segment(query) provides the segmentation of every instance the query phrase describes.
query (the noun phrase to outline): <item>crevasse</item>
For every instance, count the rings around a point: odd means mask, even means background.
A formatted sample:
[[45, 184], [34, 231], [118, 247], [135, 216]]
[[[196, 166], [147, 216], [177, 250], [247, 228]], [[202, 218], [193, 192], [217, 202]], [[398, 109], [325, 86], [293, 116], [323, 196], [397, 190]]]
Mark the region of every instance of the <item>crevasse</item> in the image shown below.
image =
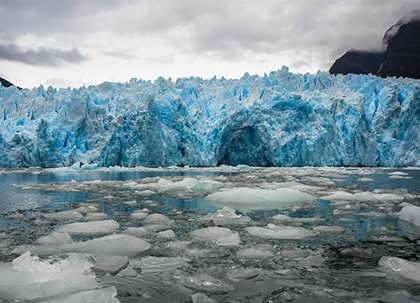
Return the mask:
[[262, 77], [246, 74], [240, 79], [218, 79], [184, 78], [174, 81], [160, 78], [153, 82], [133, 79], [126, 83], [103, 83], [99, 85], [72, 89], [36, 88], [32, 89], [0, 88], [0, 167], [26, 167], [33, 166], [50, 167], [69, 166], [80, 162], [108, 166], [166, 166], [179, 165], [204, 166], [245, 164], [261, 166], [420, 166], [420, 80], [390, 78], [384, 79], [369, 75], [334, 76], [323, 72], [315, 74], [293, 74], [285, 67]]

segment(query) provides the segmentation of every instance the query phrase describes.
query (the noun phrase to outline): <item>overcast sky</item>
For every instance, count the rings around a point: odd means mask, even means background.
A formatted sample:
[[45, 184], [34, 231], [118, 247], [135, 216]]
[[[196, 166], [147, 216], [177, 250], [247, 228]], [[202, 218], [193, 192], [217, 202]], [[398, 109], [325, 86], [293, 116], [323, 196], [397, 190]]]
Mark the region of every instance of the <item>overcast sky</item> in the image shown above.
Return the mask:
[[176, 78], [186, 76], [210, 76], [241, 77], [245, 72], [261, 74], [277, 69], [286, 64], [294, 72], [314, 72], [319, 69], [327, 70], [337, 56], [352, 48], [369, 49], [379, 49], [384, 32], [400, 18], [420, 8], [420, 0], [211, 0], [41, 0], [0, 0], [0, 75], [23, 87], [37, 86], [41, 84], [57, 86], [76, 86], [99, 83], [105, 81], [127, 81], [131, 78], [154, 79], [159, 76]]

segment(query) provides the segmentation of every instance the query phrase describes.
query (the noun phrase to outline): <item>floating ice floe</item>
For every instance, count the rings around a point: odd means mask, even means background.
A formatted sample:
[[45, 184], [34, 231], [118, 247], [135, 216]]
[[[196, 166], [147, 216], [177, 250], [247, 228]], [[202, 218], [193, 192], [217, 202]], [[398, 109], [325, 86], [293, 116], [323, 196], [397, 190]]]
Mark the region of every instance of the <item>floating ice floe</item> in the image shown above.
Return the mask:
[[181, 283], [185, 286], [194, 290], [207, 292], [210, 293], [227, 293], [233, 290], [233, 286], [230, 284], [224, 281], [205, 274], [201, 274], [197, 275], [189, 276], [181, 278]]
[[216, 181], [208, 180], [200, 180], [193, 178], [184, 178], [183, 180], [175, 182], [161, 178], [157, 183], [156, 186], [157, 191], [162, 193], [171, 195], [186, 194], [191, 193], [189, 194], [205, 195], [214, 192], [218, 190], [222, 187], [222, 183]]
[[363, 178], [359, 178], [358, 181], [363, 182], [369, 182], [373, 181], [373, 179], [368, 177], [361, 177]]
[[214, 213], [210, 213], [200, 219], [200, 222], [205, 223], [212, 223], [218, 226], [241, 226], [249, 224], [251, 220], [248, 216], [244, 216], [236, 213], [234, 209], [228, 207], [224, 207]]
[[192, 240], [198, 242], [213, 242], [220, 246], [237, 246], [240, 242], [240, 238], [238, 233], [233, 232], [229, 229], [224, 227], [208, 227], [196, 230], [195, 230], [190, 233]]
[[162, 214], [155, 213], [149, 215], [143, 220], [143, 224], [146, 225], [163, 225], [170, 226], [174, 224], [174, 221], [170, 219], [166, 216]]
[[384, 256], [379, 260], [378, 264], [381, 270], [387, 273], [390, 278], [404, 282], [419, 284], [420, 282], [420, 262], [413, 262], [409, 261], [396, 257], [392, 257]]
[[254, 247], [250, 247], [239, 250], [236, 254], [239, 259], [263, 259], [270, 258], [274, 256], [273, 251], [272, 253], [273, 247], [269, 244], [262, 244]]
[[141, 238], [146, 238], [150, 237], [154, 234], [154, 230], [150, 229], [147, 225], [146, 227], [129, 227], [123, 232], [126, 234], [134, 236]]
[[52, 232], [51, 234], [38, 238], [35, 242], [36, 244], [47, 245], [55, 245], [72, 243], [73, 242], [71, 236], [66, 232]]
[[93, 213], [89, 214], [84, 218], [88, 221], [99, 221], [108, 219], [108, 215], [104, 213]]
[[280, 188], [276, 190], [262, 189], [256, 189], [244, 187], [242, 188], [236, 188], [218, 192], [211, 194], [206, 197], [207, 200], [217, 205], [230, 207], [243, 212], [247, 212], [252, 210], [267, 209], [280, 209], [305, 203], [315, 200], [313, 196], [291, 188]]
[[334, 201], [356, 201], [360, 202], [365, 201], [371, 201], [392, 202], [396, 202], [404, 200], [404, 195], [399, 195], [388, 193], [381, 193], [363, 192], [353, 193], [341, 191], [338, 191], [328, 195], [321, 198], [324, 199]]
[[390, 177], [389, 175], [389, 179], [402, 179], [402, 180], [406, 179], [408, 180], [413, 178], [411, 176], [397, 175], [391, 175]]
[[154, 191], [150, 190], [144, 190], [140, 191], [136, 191], [136, 194], [142, 196], [148, 196], [156, 194]]
[[12, 263], [0, 264], [0, 297], [15, 300], [31, 300], [40, 299], [79, 292], [81, 291], [95, 289], [97, 285], [94, 273], [91, 272], [92, 264], [83, 257], [78, 255], [70, 255], [67, 259], [51, 264], [45, 261], [40, 260], [37, 256], [32, 256], [29, 250], [11, 262]]
[[52, 213], [42, 214], [42, 217], [48, 220], [53, 221], [60, 221], [75, 220], [79, 220], [83, 218], [83, 217], [82, 213], [79, 210], [75, 209], [71, 209], [73, 210], [69, 210]]
[[175, 239], [176, 235], [175, 234], [172, 230], [168, 230], [160, 232], [159, 232], [156, 234], [157, 238], [162, 239], [168, 240]]
[[212, 299], [203, 293], [197, 293], [192, 296], [192, 302], [195, 303], [216, 303], [216, 301]]
[[312, 229], [316, 232], [323, 233], [341, 233], [345, 232], [345, 228], [341, 226], [334, 226], [320, 225], [322, 226], [317, 226]]
[[128, 201], [124, 201], [123, 204], [129, 206], [135, 206], [137, 205], [137, 201], [135, 200], [132, 200]]
[[149, 214], [141, 211], [139, 210], [137, 210], [130, 214], [130, 217], [133, 219], [138, 220], [142, 220], [146, 218]]
[[406, 205], [402, 208], [398, 214], [398, 218], [401, 220], [410, 222], [416, 226], [420, 226], [420, 207], [419, 207], [406, 203]]
[[384, 303], [416, 303], [420, 302], [420, 296], [416, 295], [416, 296], [411, 295], [408, 291], [404, 290], [396, 290], [392, 291], [387, 291], [382, 295], [367, 302], [370, 303], [375, 303], [379, 302]]
[[396, 171], [397, 172], [391, 172], [387, 174], [390, 176], [408, 176], [409, 174], [404, 172]]
[[71, 253], [71, 252], [103, 255], [126, 256], [131, 257], [136, 256], [150, 249], [151, 245], [147, 241], [133, 236], [121, 234], [116, 234], [94, 239], [91, 240], [58, 245], [39, 245], [30, 247], [31, 250], [37, 254], [42, 255], [51, 255], [63, 253]]
[[161, 257], [147, 256], [140, 259], [133, 260], [129, 263], [136, 267], [141, 269], [141, 273], [145, 275], [153, 275], [161, 273], [165, 271], [173, 270], [185, 266], [189, 260], [189, 259], [182, 257]]
[[258, 276], [260, 272], [259, 271], [258, 269], [252, 268], [236, 268], [227, 272], [227, 277], [229, 280], [237, 282], [238, 281], [249, 279], [251, 279]]
[[292, 239], [303, 239], [309, 237], [314, 236], [318, 233], [304, 228], [280, 225], [269, 224], [265, 227], [246, 227], [245, 229], [250, 235], [261, 238], [268, 239], [285, 239], [283, 240]]
[[129, 262], [129, 260], [127, 256], [118, 256], [102, 255], [98, 255], [94, 257], [94, 270], [105, 272], [113, 274], [117, 274], [119, 271], [127, 266]]
[[293, 224], [298, 225], [306, 223], [312, 224], [310, 223], [317, 223], [325, 221], [325, 219], [320, 217], [310, 217], [306, 218], [302, 217], [292, 217], [285, 215], [280, 214], [272, 217], [273, 222], [276, 224], [281, 224], [279, 225], [286, 224]]
[[60, 226], [55, 230], [58, 232], [65, 232], [70, 234], [79, 235], [94, 235], [107, 234], [115, 232], [119, 227], [119, 223], [114, 220], [104, 220], [100, 221], [96, 221], [76, 223], [72, 223]]
[[85, 291], [74, 294], [67, 296], [62, 296], [49, 300], [43, 301], [40, 303], [121, 303], [115, 296], [117, 295], [117, 291], [115, 287], [107, 287], [109, 288], [104, 288]]

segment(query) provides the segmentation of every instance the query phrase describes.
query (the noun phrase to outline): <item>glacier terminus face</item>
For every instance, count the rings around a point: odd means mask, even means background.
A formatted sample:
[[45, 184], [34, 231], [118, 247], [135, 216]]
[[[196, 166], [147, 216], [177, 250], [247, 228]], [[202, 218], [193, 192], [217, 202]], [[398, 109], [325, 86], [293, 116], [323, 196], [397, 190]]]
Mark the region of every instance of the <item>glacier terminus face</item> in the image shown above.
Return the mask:
[[159, 78], [153, 82], [133, 79], [126, 83], [103, 83], [99, 85], [72, 89], [39, 88], [18, 90], [14, 87], [0, 87], [0, 167], [56, 167], [86, 164], [101, 166], [207, 166], [244, 164], [258, 166], [420, 166], [420, 80], [390, 78], [384, 79], [368, 75], [335, 76], [322, 72], [315, 74], [294, 74], [284, 67], [263, 77], [246, 74], [240, 79], [218, 79], [184, 78], [175, 80]]

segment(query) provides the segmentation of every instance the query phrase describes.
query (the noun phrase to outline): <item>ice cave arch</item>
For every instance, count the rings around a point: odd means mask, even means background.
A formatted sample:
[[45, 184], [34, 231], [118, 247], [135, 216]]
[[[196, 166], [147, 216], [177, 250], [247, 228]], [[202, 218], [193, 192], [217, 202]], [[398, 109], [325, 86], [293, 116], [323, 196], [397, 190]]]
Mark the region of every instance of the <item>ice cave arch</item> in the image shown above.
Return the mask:
[[235, 128], [227, 127], [223, 133], [218, 153], [217, 162], [218, 165], [239, 165], [241, 164], [259, 166], [272, 166], [273, 164], [272, 158], [268, 144], [267, 136], [256, 126], [246, 125]]

